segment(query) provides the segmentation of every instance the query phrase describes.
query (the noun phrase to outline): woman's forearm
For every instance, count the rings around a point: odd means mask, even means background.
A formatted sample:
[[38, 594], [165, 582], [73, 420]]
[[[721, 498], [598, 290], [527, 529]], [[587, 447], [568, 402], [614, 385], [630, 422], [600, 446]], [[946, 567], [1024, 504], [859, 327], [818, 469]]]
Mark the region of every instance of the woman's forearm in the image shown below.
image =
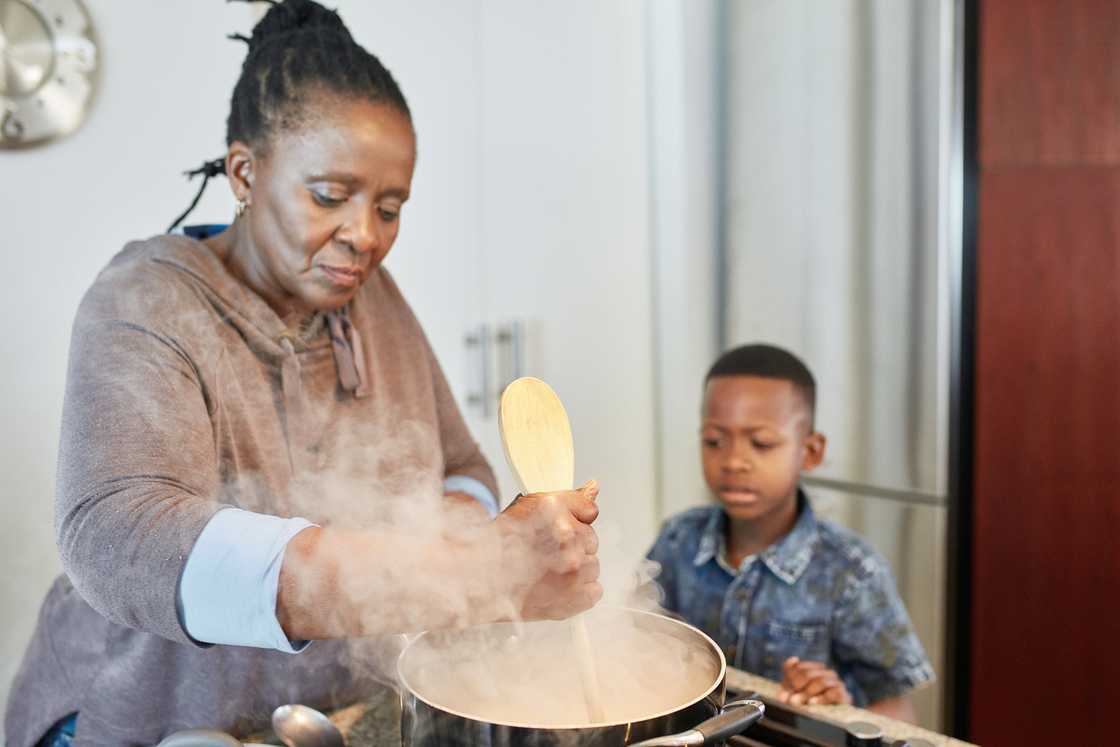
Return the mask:
[[577, 491], [521, 496], [491, 523], [475, 504], [450, 501], [420, 525], [355, 531], [313, 527], [298, 533], [287, 545], [281, 567], [276, 606], [277, 619], [289, 639], [313, 639], [367, 636], [461, 626], [519, 617], [561, 619], [592, 607], [602, 594], [597, 556], [598, 540], [590, 525], [598, 515], [596, 483], [589, 483]]
[[277, 599], [277, 620], [290, 639], [319, 639], [377, 635], [465, 625], [512, 615], [510, 593], [501, 580], [497, 533], [488, 525], [474, 528], [469, 536], [456, 539], [406, 537], [395, 531], [351, 531], [313, 527], [298, 533], [287, 546], [281, 570]]

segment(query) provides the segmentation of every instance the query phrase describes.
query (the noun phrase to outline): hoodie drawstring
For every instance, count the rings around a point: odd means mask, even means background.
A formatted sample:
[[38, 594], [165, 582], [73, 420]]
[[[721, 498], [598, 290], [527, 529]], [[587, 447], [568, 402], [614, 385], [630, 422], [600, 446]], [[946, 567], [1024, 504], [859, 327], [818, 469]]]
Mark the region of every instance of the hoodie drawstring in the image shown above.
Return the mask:
[[281, 363], [281, 386], [285, 409], [285, 415], [289, 447], [295, 453], [303, 446], [303, 432], [305, 428], [300, 364], [291, 339], [285, 335], [280, 338], [280, 344], [285, 353]]
[[[286, 416], [286, 425], [293, 470], [310, 445], [311, 431], [306, 420], [310, 413], [306, 412], [302, 388], [300, 360], [296, 351], [292, 333], [286, 332], [279, 337], [279, 343], [283, 351], [283, 356], [280, 364], [281, 386]], [[357, 398], [365, 397], [368, 393], [360, 336], [354, 328], [344, 310], [327, 314], [331, 342], [340, 386]]]

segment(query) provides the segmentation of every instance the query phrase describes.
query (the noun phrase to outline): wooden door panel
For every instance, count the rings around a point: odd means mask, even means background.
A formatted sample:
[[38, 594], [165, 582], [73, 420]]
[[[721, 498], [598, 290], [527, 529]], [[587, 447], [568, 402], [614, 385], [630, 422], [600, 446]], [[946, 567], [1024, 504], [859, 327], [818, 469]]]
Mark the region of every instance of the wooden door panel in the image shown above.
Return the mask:
[[1102, 733], [1112, 717], [1115, 683], [1120, 681], [1120, 658], [1115, 651], [1115, 632], [1120, 624], [1120, 461], [1116, 449], [1120, 406], [1120, 168], [1021, 168], [984, 171], [981, 179], [978, 275], [972, 642], [972, 739], [984, 745], [1073, 743]]
[[1034, 164], [1101, 163], [1120, 164], [1120, 3], [1112, 0], [982, 0], [980, 22], [980, 160], [982, 164], [1021, 163]]

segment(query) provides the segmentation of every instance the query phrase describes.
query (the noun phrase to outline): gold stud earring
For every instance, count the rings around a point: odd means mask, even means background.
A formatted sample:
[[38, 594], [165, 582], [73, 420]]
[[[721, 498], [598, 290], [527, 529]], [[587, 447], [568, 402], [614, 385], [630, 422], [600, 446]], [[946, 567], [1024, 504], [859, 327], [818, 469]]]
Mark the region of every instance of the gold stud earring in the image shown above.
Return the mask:
[[242, 198], [237, 200], [235, 211], [235, 218], [240, 218], [245, 212], [249, 208], [246, 200]]

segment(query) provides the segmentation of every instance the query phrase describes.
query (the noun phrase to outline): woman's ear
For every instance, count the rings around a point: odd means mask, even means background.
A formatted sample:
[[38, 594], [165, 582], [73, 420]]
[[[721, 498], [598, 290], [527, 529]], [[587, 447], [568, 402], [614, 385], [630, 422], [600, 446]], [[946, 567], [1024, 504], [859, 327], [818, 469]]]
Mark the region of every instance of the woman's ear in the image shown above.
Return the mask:
[[802, 471], [809, 471], [816, 468], [822, 463], [825, 454], [826, 446], [826, 437], [820, 432], [814, 431], [807, 436], [805, 444], [805, 452], [801, 467]]
[[234, 141], [229, 147], [225, 161], [226, 173], [236, 200], [243, 202], [248, 206], [251, 202], [251, 194], [253, 182], [253, 172], [255, 160], [252, 149], [246, 144], [241, 141]]

